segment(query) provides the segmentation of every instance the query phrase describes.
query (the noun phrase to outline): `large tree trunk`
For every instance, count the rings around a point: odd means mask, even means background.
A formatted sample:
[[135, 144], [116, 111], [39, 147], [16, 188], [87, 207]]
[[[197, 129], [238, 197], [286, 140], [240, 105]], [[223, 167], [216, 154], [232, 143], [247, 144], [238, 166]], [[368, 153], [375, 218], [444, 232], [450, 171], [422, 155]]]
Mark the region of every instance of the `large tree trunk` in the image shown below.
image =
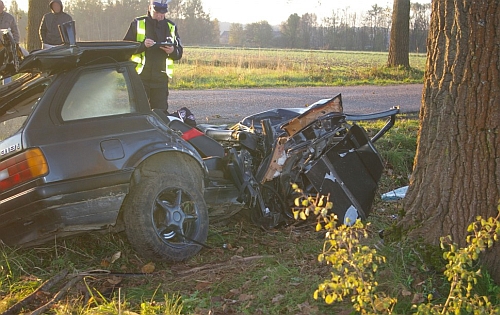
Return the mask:
[[[500, 31], [500, 4], [498, 0], [458, 1], [442, 0], [432, 2], [431, 27], [429, 34], [427, 61], [417, 150], [414, 169], [405, 205], [407, 212], [400, 227], [411, 229], [410, 236], [421, 237], [428, 243], [438, 244], [441, 236], [451, 235], [455, 243], [464, 246], [468, 225], [479, 215], [486, 217], [496, 216], [500, 193]], [[500, 244], [496, 244], [493, 249], [487, 252], [482, 258], [496, 282], [500, 285]]]
[[394, 0], [393, 8], [390, 40], [388, 60], [388, 66], [391, 67], [403, 66], [409, 68], [409, 30], [410, 0]]
[[28, 51], [36, 49], [41, 49], [41, 42], [39, 36], [39, 29], [42, 18], [44, 14], [50, 12], [49, 6], [50, 0], [29, 0], [28, 21], [27, 47]]

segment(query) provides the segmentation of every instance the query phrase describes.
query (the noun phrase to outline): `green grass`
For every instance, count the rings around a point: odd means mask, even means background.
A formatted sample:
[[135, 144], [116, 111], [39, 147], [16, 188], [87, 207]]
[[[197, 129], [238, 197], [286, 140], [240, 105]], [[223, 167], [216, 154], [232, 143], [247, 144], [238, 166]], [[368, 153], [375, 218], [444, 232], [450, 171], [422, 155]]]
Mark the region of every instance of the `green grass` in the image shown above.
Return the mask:
[[184, 55], [182, 59], [176, 62], [174, 78], [172, 87], [176, 89], [246, 88], [251, 87], [286, 87], [309, 86], [334, 86], [365, 85], [369, 84], [382, 85], [409, 83], [422, 83], [426, 57], [424, 54], [410, 54], [410, 61], [411, 69], [386, 67], [388, 53], [305, 50], [249, 49], [207, 48], [191, 47], [185, 47]]

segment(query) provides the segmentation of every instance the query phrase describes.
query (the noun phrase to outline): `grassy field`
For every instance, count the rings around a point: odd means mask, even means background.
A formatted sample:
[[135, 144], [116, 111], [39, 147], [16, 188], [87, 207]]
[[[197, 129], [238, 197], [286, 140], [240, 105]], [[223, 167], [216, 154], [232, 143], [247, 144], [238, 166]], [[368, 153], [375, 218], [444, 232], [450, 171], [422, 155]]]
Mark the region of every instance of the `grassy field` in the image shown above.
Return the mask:
[[409, 83], [422, 83], [426, 58], [425, 54], [410, 54], [410, 69], [386, 67], [388, 53], [305, 50], [239, 49], [185, 47], [183, 58], [176, 63], [172, 88], [179, 89], [241, 88], [252, 87], [285, 87], [308, 86], [336, 86], [373, 84], [378, 85]]

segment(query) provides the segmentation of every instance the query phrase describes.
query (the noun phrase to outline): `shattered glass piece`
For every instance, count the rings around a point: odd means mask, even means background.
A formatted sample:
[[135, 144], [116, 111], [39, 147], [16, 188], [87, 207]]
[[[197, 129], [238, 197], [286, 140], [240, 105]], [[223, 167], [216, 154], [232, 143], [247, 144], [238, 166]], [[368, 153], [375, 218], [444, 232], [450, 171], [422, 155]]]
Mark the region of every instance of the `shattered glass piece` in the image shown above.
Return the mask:
[[336, 181], [336, 179], [332, 172], [331, 172], [327, 174], [325, 174], [324, 178], [327, 179], [331, 180], [334, 184]]
[[404, 198], [407, 192], [408, 186], [405, 186], [388, 192], [383, 194], [382, 195], [381, 197], [383, 201], [394, 201], [399, 200]]
[[347, 156], [348, 153], [352, 153], [356, 151], [354, 149], [350, 149], [348, 152], [342, 153], [338, 155], [342, 158], [346, 156]]
[[348, 226], [352, 226], [356, 221], [359, 217], [359, 215], [357, 209], [353, 206], [351, 205], [347, 210], [344, 216], [344, 224]]

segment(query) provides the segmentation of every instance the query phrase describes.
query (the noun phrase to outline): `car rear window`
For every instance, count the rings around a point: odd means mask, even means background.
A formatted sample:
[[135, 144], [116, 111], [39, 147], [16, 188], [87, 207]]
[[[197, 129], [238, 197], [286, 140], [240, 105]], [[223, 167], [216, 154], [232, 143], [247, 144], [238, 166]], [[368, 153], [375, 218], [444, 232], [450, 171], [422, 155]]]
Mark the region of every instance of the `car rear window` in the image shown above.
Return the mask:
[[130, 92], [130, 86], [126, 72], [119, 72], [114, 69], [102, 69], [82, 72], [73, 86], [64, 103], [61, 112], [61, 116], [64, 121], [69, 121], [90, 118], [117, 115], [131, 113], [135, 112], [135, 107]]
[[14, 134], [18, 132], [24, 123], [27, 118], [27, 116], [20, 116], [22, 117], [17, 117], [10, 120], [6, 121], [0, 123], [0, 141], [2, 141], [10, 137]]
[[16, 87], [14, 91], [8, 95], [3, 97], [2, 99], [0, 111], [0, 141], [7, 139], [20, 130], [31, 113], [35, 108], [38, 102], [45, 92], [51, 81], [50, 78], [42, 78], [38, 76], [31, 80], [26, 81], [25, 84]]

